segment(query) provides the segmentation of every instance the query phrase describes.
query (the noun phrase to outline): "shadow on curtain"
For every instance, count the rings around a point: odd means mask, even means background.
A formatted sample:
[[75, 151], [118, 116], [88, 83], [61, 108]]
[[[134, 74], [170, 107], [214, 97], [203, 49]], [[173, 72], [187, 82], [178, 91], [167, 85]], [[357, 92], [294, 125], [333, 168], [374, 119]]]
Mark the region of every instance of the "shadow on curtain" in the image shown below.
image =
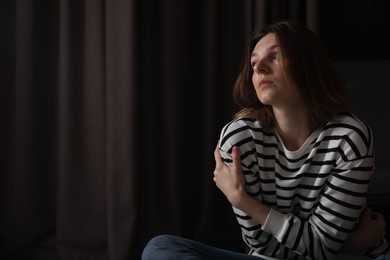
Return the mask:
[[137, 259], [147, 241], [153, 236], [163, 233], [176, 234], [237, 251], [245, 250], [229, 203], [214, 185], [211, 178], [214, 167], [213, 152], [221, 127], [230, 120], [236, 108], [232, 102], [231, 91], [240, 66], [244, 47], [253, 29], [280, 18], [294, 18], [308, 23], [313, 29], [317, 28], [317, 1], [139, 1], [135, 0], [33, 1], [15, 0], [2, 5], [0, 16], [3, 35], [1, 43], [2, 107], [4, 121], [2, 138], [5, 154], [1, 177], [0, 259]]

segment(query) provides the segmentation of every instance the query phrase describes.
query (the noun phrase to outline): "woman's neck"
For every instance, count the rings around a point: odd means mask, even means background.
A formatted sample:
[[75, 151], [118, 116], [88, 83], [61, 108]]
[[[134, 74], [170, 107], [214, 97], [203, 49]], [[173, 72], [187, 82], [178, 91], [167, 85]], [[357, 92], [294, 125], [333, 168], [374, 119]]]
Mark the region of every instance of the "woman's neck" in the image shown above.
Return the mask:
[[274, 109], [274, 113], [276, 121], [275, 123], [275, 127], [285, 146], [289, 150], [294, 151], [299, 149], [305, 142], [310, 135], [312, 131], [309, 122], [309, 118], [306, 111], [304, 109], [280, 110]]

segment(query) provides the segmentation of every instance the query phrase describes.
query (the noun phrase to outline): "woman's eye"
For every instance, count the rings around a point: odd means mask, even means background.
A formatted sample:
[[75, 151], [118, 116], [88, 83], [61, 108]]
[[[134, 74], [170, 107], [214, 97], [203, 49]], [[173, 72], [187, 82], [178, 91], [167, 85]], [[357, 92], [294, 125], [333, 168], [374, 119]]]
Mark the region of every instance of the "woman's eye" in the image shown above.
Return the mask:
[[257, 63], [256, 61], [252, 61], [251, 64], [252, 69], [254, 69]]
[[272, 55], [272, 59], [279, 59], [279, 53], [278, 52], [274, 52]]

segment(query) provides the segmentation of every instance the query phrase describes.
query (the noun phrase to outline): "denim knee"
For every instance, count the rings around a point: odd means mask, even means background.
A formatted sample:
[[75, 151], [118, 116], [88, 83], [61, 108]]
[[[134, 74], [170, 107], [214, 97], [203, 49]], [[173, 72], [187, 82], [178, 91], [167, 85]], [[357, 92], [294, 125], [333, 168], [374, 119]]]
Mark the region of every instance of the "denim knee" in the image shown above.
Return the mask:
[[160, 235], [153, 237], [146, 245], [142, 253], [142, 259], [156, 259], [167, 253], [166, 251], [172, 249], [172, 248], [175, 243], [175, 237], [171, 235]]

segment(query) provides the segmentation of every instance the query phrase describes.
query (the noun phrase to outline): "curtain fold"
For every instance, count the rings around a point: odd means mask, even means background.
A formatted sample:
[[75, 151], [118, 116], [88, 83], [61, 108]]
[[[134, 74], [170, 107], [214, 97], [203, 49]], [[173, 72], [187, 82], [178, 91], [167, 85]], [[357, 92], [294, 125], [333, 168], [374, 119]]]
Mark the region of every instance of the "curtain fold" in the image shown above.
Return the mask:
[[[2, 126], [3, 154], [5, 159], [2, 164], [1, 178], [0, 219], [0, 256], [9, 252], [20, 251], [21, 255], [28, 255], [31, 248], [55, 233], [55, 186], [56, 177], [54, 173], [56, 164], [55, 145], [55, 124], [54, 113], [56, 90], [51, 87], [56, 81], [56, 73], [55, 66], [57, 59], [52, 55], [57, 53], [57, 29], [55, 20], [49, 24], [45, 22], [56, 17], [56, 13], [46, 13], [38, 14], [37, 9], [42, 8], [44, 3], [36, 3], [21, 1], [8, 1], [1, 7], [1, 27], [3, 35], [1, 43], [1, 59], [2, 93], [1, 98], [3, 121]], [[52, 37], [44, 40], [42, 30], [51, 33]], [[56, 3], [47, 3], [46, 8], [56, 8]]]
[[143, 198], [136, 195], [143, 192], [139, 187], [138, 176], [145, 173], [143, 171], [137, 172], [135, 166], [139, 154], [136, 146], [137, 128], [135, 110], [138, 100], [135, 82], [137, 76], [136, 69], [134, 40], [135, 30], [134, 26], [135, 6], [135, 1], [116, 0], [105, 2], [105, 111], [106, 122], [105, 129], [106, 163], [107, 174], [106, 178], [107, 202], [107, 253], [108, 259], [130, 259], [139, 255], [139, 238], [135, 235], [144, 229], [139, 227], [140, 223], [136, 223], [138, 215], [138, 204], [142, 202]]
[[[146, 242], [153, 236], [164, 233], [176, 234], [228, 249], [243, 251], [244, 246], [229, 203], [212, 181], [214, 166], [213, 152], [222, 126], [230, 120], [236, 108], [232, 100], [232, 88], [239, 71], [247, 41], [253, 30], [277, 19], [290, 17], [305, 22], [314, 0], [300, 1], [270, 1], [265, 0], [235, 1], [203, 0], [199, 1], [103, 0], [59, 0], [29, 1], [18, 0], [7, 2], [1, 11], [2, 27], [5, 36], [1, 46], [3, 81], [5, 85], [1, 99], [6, 125], [4, 143], [6, 154], [1, 179], [0, 218], [0, 259], [108, 259], [113, 260], [138, 259]], [[311, 15], [311, 24], [316, 24], [316, 16]]]
[[58, 151], [57, 214], [56, 232], [57, 244], [60, 254], [70, 259], [81, 256], [83, 251], [93, 255], [96, 259], [103, 259], [106, 253], [106, 235], [107, 231], [106, 210], [106, 154], [105, 139], [106, 121], [105, 112], [106, 108], [105, 99], [104, 10], [104, 5], [103, 1], [87, 0], [85, 1], [60, 1], [59, 16], [58, 104], [58, 135], [57, 139]]

